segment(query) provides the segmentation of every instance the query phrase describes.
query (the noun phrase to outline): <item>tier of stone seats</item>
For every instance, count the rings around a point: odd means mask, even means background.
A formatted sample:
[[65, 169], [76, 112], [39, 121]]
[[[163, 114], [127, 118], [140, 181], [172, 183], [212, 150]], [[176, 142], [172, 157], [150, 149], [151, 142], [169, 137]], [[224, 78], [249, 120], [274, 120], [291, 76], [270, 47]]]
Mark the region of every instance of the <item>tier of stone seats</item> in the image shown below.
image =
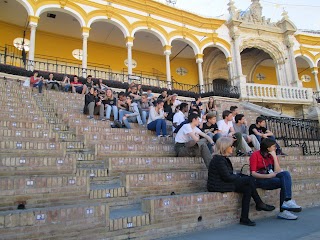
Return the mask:
[[[64, 151], [55, 157], [42, 156], [39, 152], [34, 151], [27, 157], [17, 149], [7, 156], [8, 152], [0, 152], [0, 172], [8, 171], [3, 179], [30, 177], [51, 177], [77, 179], [86, 179], [86, 194], [81, 197], [82, 186], [72, 192], [65, 192], [66, 198], [61, 197], [68, 187], [56, 188], [59, 201], [55, 203], [48, 201], [36, 202], [40, 199], [37, 194], [30, 194], [31, 200], [38, 207], [34, 208], [26, 202], [27, 210], [0, 210], [0, 234], [3, 239], [21, 238], [28, 239], [36, 238], [97, 239], [153, 239], [205, 227], [215, 227], [238, 221], [239, 216], [240, 196], [234, 193], [206, 193], [206, 183], [207, 171], [201, 158], [174, 158], [172, 138], [156, 138], [154, 133], [132, 123], [133, 129], [110, 129], [110, 123], [96, 120], [88, 120], [81, 112], [83, 108], [84, 96], [79, 94], [45, 91], [42, 96], [31, 92], [28, 98], [44, 121], [43, 129], [53, 134], [55, 143], [60, 144]], [[304, 157], [300, 147], [283, 148], [290, 156], [280, 158], [282, 167], [291, 171], [294, 179], [293, 189], [296, 201], [304, 207], [319, 203], [319, 186], [318, 178], [320, 161], [316, 156]], [[1, 136], [12, 134], [12, 142], [16, 136], [19, 141], [25, 139], [31, 142], [45, 142], [39, 130], [29, 139], [31, 129], [38, 129], [35, 124], [30, 124], [31, 119], [25, 122], [27, 127], [22, 126], [17, 130], [12, 119], [8, 118], [8, 123], [0, 129]], [[279, 191], [265, 191], [259, 190], [264, 200], [269, 203], [277, 205]], [[237, 101], [224, 99], [217, 101], [220, 114], [223, 108], [237, 105]], [[238, 171], [248, 161], [248, 157], [230, 158]], [[269, 216], [276, 213], [256, 212], [253, 208], [250, 212], [254, 219]], [[245, 113], [249, 123], [254, 122], [256, 115]], [[22, 91], [25, 89], [13, 84], [11, 91]], [[65, 172], [60, 172], [59, 164], [66, 164]], [[41, 194], [47, 185], [43, 185], [36, 190]], [[13, 135], [20, 130], [23, 137]], [[74, 203], [68, 199], [69, 194], [73, 196]], [[12, 191], [19, 191], [19, 187], [15, 186]], [[10, 199], [10, 193], [4, 196]], [[1, 88], [2, 93], [7, 92]]]

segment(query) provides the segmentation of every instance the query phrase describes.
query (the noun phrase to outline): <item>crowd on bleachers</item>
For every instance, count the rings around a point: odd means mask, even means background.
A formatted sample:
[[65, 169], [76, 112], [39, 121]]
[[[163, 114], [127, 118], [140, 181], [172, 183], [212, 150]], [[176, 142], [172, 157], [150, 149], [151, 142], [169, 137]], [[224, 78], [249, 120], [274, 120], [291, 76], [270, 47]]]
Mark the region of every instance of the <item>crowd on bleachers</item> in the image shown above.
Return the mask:
[[[200, 95], [190, 102], [182, 102], [177, 99], [179, 95], [164, 89], [158, 97], [149, 88], [144, 92], [141, 84], [131, 83], [126, 90], [116, 93], [100, 79], [96, 82], [93, 81], [92, 76], [88, 76], [85, 83], [80, 82], [77, 76], [73, 76], [72, 81], [66, 76], [62, 82], [54, 81], [54, 75], [50, 74], [48, 80], [43, 80], [36, 71], [30, 80], [31, 88], [38, 87], [40, 94], [44, 85], [49, 89], [53, 89], [85, 95], [84, 114], [87, 114], [89, 119], [94, 119], [94, 115], [99, 115], [100, 121], [109, 121], [113, 118], [112, 128], [132, 128], [131, 123], [138, 123], [139, 127], [154, 131], [157, 137], [173, 137], [175, 141], [174, 149], [177, 157], [202, 157], [208, 170], [208, 191], [226, 192], [234, 191], [243, 193], [242, 208], [240, 223], [251, 226], [256, 225], [248, 217], [250, 198], [254, 199], [257, 210], [272, 211], [275, 207], [263, 203], [257, 192], [256, 187], [267, 189], [281, 188], [280, 199], [280, 212], [278, 217], [292, 220], [298, 217], [288, 211], [301, 211], [301, 207], [296, 204], [291, 198], [291, 178], [289, 172], [281, 171], [277, 155], [284, 155], [272, 132], [266, 128], [266, 120], [262, 117], [258, 117], [255, 122], [249, 126], [244, 114], [240, 113], [237, 105], [219, 112], [212, 96], [207, 103], [203, 103]], [[249, 156], [251, 176], [235, 174], [231, 163], [228, 157], [233, 156]], [[167, 125], [172, 127], [172, 133], [168, 130]]]

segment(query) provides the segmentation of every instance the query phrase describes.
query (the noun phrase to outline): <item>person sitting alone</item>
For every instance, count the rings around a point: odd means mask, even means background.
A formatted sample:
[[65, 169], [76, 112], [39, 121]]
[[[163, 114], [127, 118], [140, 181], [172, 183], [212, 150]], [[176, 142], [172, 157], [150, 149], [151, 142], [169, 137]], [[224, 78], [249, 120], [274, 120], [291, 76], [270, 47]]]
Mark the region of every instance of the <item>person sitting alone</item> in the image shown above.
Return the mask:
[[[212, 157], [211, 153], [208, 147], [207, 142], [208, 141], [211, 148], [214, 144], [213, 140], [206, 134], [201, 131], [198, 127], [200, 120], [199, 115], [195, 114], [196, 113], [191, 113], [188, 117], [189, 123], [183, 125], [177, 133], [175, 137], [175, 145], [174, 149], [177, 157], [202, 157], [208, 169]], [[200, 139], [201, 136], [204, 139]]]
[[43, 80], [42, 77], [38, 77], [39, 72], [34, 70], [33, 75], [30, 79], [30, 86], [32, 89], [33, 92], [33, 88], [38, 87], [39, 94], [40, 93], [42, 93], [43, 84]]
[[53, 79], [54, 76], [52, 72], [51, 74], [50, 72], [49, 77], [47, 81], [47, 89], [49, 90], [53, 88], [53, 86], [55, 90], [58, 91], [59, 91], [59, 86], [60, 88], [59, 82]]

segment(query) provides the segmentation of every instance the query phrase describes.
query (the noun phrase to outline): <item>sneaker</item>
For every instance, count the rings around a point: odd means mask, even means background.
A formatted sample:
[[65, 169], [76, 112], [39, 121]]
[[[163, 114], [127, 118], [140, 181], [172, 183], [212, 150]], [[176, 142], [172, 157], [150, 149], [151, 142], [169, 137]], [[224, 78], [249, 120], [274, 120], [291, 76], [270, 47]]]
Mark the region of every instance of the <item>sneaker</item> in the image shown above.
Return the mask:
[[239, 151], [237, 151], [236, 154], [237, 157], [245, 156], [245, 154], [243, 152]]
[[91, 116], [87, 116], [88, 119], [93, 119], [95, 117]]
[[291, 200], [283, 202], [282, 207], [281, 205], [281, 209], [295, 212], [301, 212], [302, 209], [301, 206], [297, 205], [295, 201], [294, 200]]
[[104, 118], [100, 118], [101, 121], [106, 121], [106, 119]]
[[253, 151], [250, 151], [245, 155], [250, 156], [253, 154]]
[[281, 219], [292, 220], [296, 220], [298, 217], [290, 212], [286, 210], [283, 210], [285, 211], [279, 213], [277, 216], [277, 218]]
[[256, 224], [256, 223], [252, 221], [248, 218], [246, 219], [240, 218], [240, 223], [241, 225], [250, 226], [255, 226]]
[[114, 120], [114, 125], [118, 128], [122, 128], [122, 125], [120, 121], [116, 120], [115, 122]]

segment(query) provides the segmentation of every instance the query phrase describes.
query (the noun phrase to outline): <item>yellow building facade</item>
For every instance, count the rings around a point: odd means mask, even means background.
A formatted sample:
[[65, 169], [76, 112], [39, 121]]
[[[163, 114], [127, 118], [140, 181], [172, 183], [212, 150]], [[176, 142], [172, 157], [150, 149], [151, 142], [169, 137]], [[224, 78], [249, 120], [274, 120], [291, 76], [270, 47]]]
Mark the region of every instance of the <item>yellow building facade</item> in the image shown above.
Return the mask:
[[[0, 10], [0, 45], [2, 52], [14, 44], [14, 39], [21, 38], [28, 40], [27, 63], [53, 61], [81, 67], [83, 77], [90, 73], [87, 69], [107, 70], [114, 73], [136, 75], [163, 80], [167, 87], [171, 88], [172, 82], [200, 87], [200, 92], [208, 92], [215, 80], [224, 81], [231, 85], [249, 88], [250, 84], [263, 85], [272, 85], [319, 90], [318, 70], [320, 59], [320, 33], [297, 30], [285, 11], [280, 22], [274, 23], [262, 15], [262, 8], [259, 0], [253, 0], [246, 13], [238, 11], [233, 1], [229, 1], [229, 19], [206, 18], [150, 0], [112, 0], [108, 1], [98, 0], [14, 0], [1, 2]], [[260, 97], [264, 97], [259, 92], [267, 90], [251, 90]]]

